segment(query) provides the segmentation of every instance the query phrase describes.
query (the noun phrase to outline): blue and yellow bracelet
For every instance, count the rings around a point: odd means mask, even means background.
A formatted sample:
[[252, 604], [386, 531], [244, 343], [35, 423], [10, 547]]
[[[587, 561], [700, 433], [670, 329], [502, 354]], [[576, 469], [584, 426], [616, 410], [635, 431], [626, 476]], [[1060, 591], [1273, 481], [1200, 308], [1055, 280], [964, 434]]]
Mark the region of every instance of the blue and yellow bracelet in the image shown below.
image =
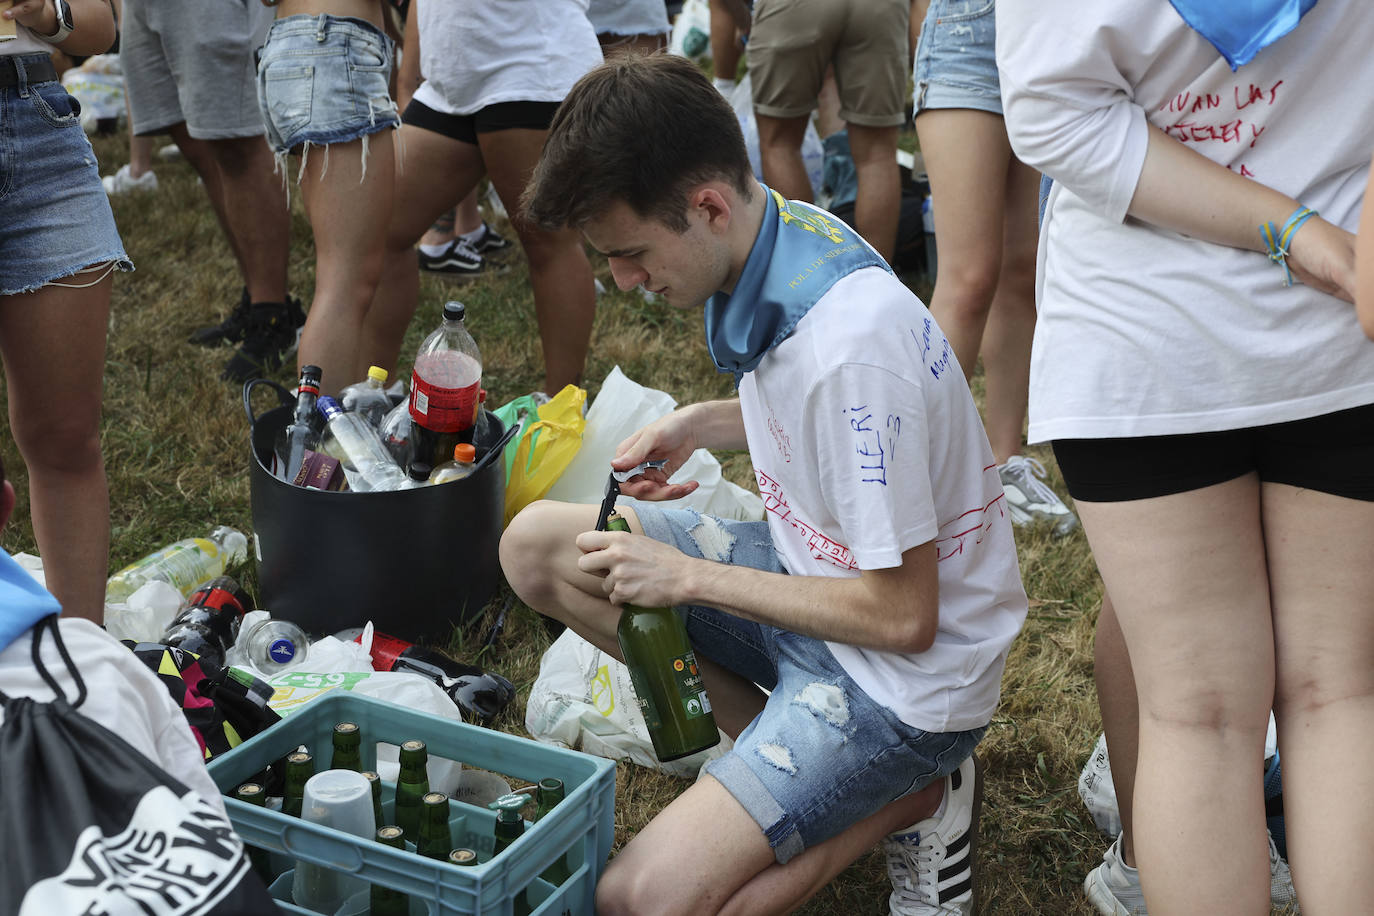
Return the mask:
[[1300, 227], [1311, 217], [1318, 215], [1314, 209], [1300, 206], [1283, 224], [1281, 228], [1276, 228], [1272, 221], [1260, 225], [1259, 230], [1265, 243], [1267, 256], [1273, 262], [1283, 267], [1285, 274], [1285, 286], [1292, 286], [1292, 275], [1286, 261], [1292, 239]]

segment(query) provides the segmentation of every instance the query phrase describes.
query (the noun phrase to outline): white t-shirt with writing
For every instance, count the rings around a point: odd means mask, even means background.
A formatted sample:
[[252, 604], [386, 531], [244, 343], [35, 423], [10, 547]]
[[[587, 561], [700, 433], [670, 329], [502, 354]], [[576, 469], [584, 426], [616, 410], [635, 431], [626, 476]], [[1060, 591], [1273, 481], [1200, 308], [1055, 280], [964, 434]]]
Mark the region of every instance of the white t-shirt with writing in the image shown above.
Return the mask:
[[561, 102], [575, 81], [602, 61], [601, 49], [587, 14], [588, 0], [418, 0], [421, 59], [421, 70], [425, 80], [413, 97], [429, 108], [448, 114], [470, 115], [490, 105], [508, 102]]
[[1002, 486], [976, 407], [948, 342], [921, 301], [885, 270], [870, 266], [840, 279], [740, 383], [739, 394], [748, 443], [775, 548], [791, 575], [845, 577], [900, 565], [903, 551], [934, 540], [938, 557], [939, 625], [932, 648], [919, 654], [900, 654], [829, 642], [832, 653], [857, 685], [912, 726], [934, 732], [967, 730], [987, 723], [996, 707], [1007, 648], [1023, 623], [1027, 608]]
[[1363, 81], [1374, 40], [1374, 20], [1361, 0], [1321, 0], [1289, 34], [1234, 73], [1216, 49], [1185, 23], [1167, 0], [1021, 0], [997, 4], [997, 51], [1007, 129], [1018, 157], [1055, 180], [1040, 238], [1037, 283], [1039, 316], [1034, 339], [1030, 399], [1030, 439], [1122, 437], [1227, 430], [1305, 418], [1374, 402], [1374, 346], [1360, 330], [1352, 305], [1300, 284], [1285, 288], [1283, 270], [1260, 253], [1203, 242], [1125, 216], [1142, 171], [1149, 129], [1157, 129], [1232, 170], [1294, 197], [1337, 225], [1356, 230], [1374, 142], [1374, 94]]

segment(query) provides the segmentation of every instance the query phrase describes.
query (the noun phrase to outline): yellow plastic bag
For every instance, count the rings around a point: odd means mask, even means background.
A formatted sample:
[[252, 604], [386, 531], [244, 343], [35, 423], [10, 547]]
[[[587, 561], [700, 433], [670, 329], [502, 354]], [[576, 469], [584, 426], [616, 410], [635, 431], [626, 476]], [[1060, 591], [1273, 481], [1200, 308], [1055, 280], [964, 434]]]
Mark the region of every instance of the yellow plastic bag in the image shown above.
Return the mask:
[[509, 522], [520, 509], [546, 494], [575, 456], [580, 448], [585, 425], [584, 408], [587, 395], [585, 390], [569, 384], [547, 403], [538, 408], [538, 420], [528, 425], [521, 435], [507, 484], [505, 500], [505, 525]]

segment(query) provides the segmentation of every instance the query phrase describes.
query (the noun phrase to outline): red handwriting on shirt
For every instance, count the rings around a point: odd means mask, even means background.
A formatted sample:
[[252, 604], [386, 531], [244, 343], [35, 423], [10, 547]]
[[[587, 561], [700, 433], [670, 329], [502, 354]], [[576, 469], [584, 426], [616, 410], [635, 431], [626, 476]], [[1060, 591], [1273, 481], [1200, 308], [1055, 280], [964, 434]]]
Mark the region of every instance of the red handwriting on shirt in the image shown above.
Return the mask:
[[783, 496], [781, 484], [762, 471], [755, 470], [765, 509], [784, 521], [800, 534], [813, 559], [824, 561], [847, 570], [858, 570], [857, 563], [849, 549], [844, 545], [828, 537], [795, 515]]
[[[938, 563], [963, 553], [967, 544], [978, 545], [982, 543], [984, 534], [999, 519], [1006, 517], [1005, 494], [1001, 492], [985, 505], [968, 510], [941, 526], [941, 531], [949, 532], [937, 535], [935, 542]], [[984, 468], [984, 473], [996, 468], [995, 464]]]

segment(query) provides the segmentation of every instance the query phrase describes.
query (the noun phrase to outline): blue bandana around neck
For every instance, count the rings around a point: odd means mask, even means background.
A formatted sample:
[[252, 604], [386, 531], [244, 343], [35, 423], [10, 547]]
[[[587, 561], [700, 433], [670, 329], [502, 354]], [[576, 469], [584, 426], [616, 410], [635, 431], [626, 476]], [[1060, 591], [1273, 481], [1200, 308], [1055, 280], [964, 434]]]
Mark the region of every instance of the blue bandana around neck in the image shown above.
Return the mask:
[[7, 647], [43, 618], [60, 612], [61, 608], [57, 600], [5, 551], [0, 550], [0, 650]]
[[1225, 58], [1233, 71], [1252, 60], [1259, 52], [1294, 29], [1301, 18], [1315, 6], [1317, 0], [1205, 0], [1169, 0], [1188, 25], [1209, 41]]
[[744, 373], [752, 371], [767, 352], [791, 334], [798, 322], [838, 280], [862, 268], [878, 265], [891, 272], [884, 259], [848, 226], [818, 208], [786, 199], [764, 186], [767, 207], [761, 228], [732, 293], [718, 292], [707, 301], [704, 314], [707, 345], [718, 370], [735, 374], [736, 385]]

